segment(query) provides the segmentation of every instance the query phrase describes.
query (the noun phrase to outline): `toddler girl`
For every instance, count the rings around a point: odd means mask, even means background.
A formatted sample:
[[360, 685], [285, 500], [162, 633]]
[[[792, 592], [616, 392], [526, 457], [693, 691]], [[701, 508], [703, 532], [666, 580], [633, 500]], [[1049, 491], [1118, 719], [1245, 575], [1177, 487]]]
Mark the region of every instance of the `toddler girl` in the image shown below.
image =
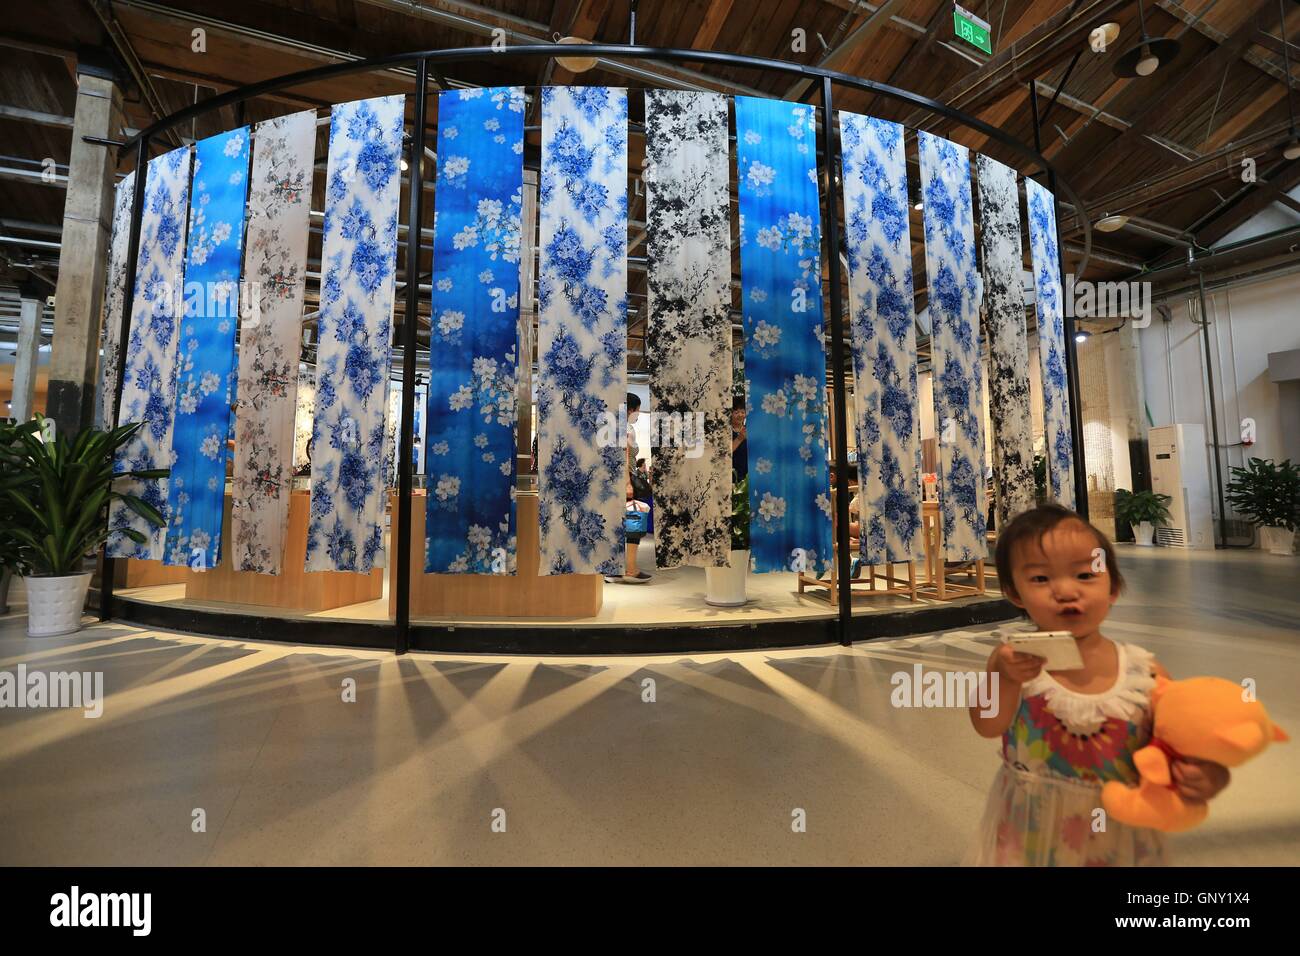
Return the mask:
[[[1099, 630], [1124, 585], [1110, 541], [1099, 531], [1067, 508], [1049, 503], [1018, 515], [999, 534], [996, 551], [997, 575], [1005, 598], [1026, 612], [1041, 631], [1071, 631], [1083, 661], [1082, 669], [1047, 672], [1040, 659], [1001, 644], [988, 658], [987, 672], [997, 675], [997, 712], [983, 717], [978, 706], [970, 708], [972, 724], [983, 737], [1001, 736], [1003, 762], [988, 800], [978, 846], [970, 862], [979, 865], [1164, 865], [1163, 834], [1105, 819], [1100, 800], [1101, 785], [1112, 779], [1135, 785], [1139, 779], [1132, 757], [1151, 737], [1150, 695], [1157, 675], [1168, 676], [1148, 650], [1106, 639]], [[1174, 783], [1185, 798], [1207, 800], [1228, 784], [1227, 768], [1208, 762], [1180, 760], [1173, 764]]]

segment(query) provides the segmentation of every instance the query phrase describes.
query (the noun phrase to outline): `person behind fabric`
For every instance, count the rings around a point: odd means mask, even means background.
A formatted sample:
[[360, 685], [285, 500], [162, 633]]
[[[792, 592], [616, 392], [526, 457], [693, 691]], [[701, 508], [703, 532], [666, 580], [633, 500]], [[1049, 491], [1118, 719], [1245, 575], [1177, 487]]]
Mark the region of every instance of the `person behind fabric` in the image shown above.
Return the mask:
[[[1111, 542], [1096, 528], [1070, 510], [1052, 502], [1019, 514], [1000, 533], [995, 553], [998, 578], [1004, 597], [1026, 611], [1040, 631], [1070, 631], [1084, 663], [1081, 669], [1051, 672], [1043, 671], [1042, 660], [1001, 643], [986, 662], [994, 706], [991, 714], [978, 704], [970, 708], [971, 723], [983, 738], [1001, 737], [1003, 763], [988, 799], [977, 846], [967, 861], [979, 865], [1163, 865], [1166, 856], [1162, 833], [1109, 820], [1103, 829], [1093, 826], [1103, 784], [1111, 779], [1134, 785], [1139, 779], [1132, 755], [1152, 739], [1151, 695], [1157, 676], [1169, 676], [1148, 650], [1106, 639], [1100, 629], [1124, 586]], [[1219, 764], [1179, 758], [1173, 762], [1174, 785], [1186, 800], [1208, 800], [1228, 785], [1229, 771]]]
[[[649, 512], [649, 504], [635, 499], [632, 474], [639, 450], [636, 439], [633, 423], [639, 418], [641, 403], [639, 396], [629, 392], [626, 396], [627, 417], [628, 425], [626, 436], [625, 463], [625, 488], [628, 511]], [[637, 564], [637, 550], [642, 537], [642, 533], [628, 533], [626, 537], [626, 561], [625, 572], [622, 577], [606, 576], [605, 580], [609, 583], [644, 584], [651, 580], [652, 575], [639, 570]]]
[[743, 397], [738, 396], [733, 398], [733, 405], [731, 413], [732, 443], [733, 486], [743, 480], [748, 475], [748, 458], [746, 434], [746, 403]]

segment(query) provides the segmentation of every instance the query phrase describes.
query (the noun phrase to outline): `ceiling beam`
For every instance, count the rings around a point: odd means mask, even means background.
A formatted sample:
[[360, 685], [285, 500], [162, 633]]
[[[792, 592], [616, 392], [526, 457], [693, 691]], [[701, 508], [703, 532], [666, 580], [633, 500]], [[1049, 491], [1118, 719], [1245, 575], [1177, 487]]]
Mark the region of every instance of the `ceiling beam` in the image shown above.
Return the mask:
[[1273, 0], [1249, 0], [1251, 12], [1244, 22], [1222, 43], [1202, 58], [1180, 57], [1182, 61], [1154, 92], [1145, 105], [1130, 121], [1130, 127], [1091, 156], [1077, 179], [1076, 190], [1084, 194], [1113, 174], [1118, 167], [1131, 160], [1132, 151], [1143, 143], [1144, 136], [1171, 116], [1182, 115], [1184, 107], [1193, 99], [1204, 98], [1219, 80], [1226, 67], [1239, 60], [1244, 49], [1273, 4]]
[[[1023, 87], [1031, 79], [1041, 76], [1057, 62], [1072, 54], [1098, 20], [1128, 5], [1131, 0], [1084, 0], [1064, 7], [1039, 22], [1037, 26], [1011, 42], [978, 69], [956, 81], [934, 99], [969, 113], [978, 112], [1005, 99], [1009, 95], [1023, 95]], [[913, 128], [932, 128], [939, 122], [926, 111], [916, 110], [905, 119], [903, 125]]]
[[[1180, 20], [1198, 33], [1220, 45], [1227, 40], [1228, 35], [1207, 23], [1202, 18], [1200, 14], [1194, 14], [1180, 3], [1173, 0], [1157, 0], [1157, 6], [1172, 16]], [[1274, 62], [1246, 48], [1241, 58], [1252, 66], [1279, 82], [1284, 82], [1284, 71], [1282, 65]], [[1264, 30], [1258, 30], [1256, 35], [1249, 38], [1247, 45], [1254, 44], [1268, 47], [1270, 39], [1276, 45], [1272, 47], [1280, 57], [1282, 52], [1281, 42]]]
[[[890, 15], [903, 4], [903, 0], [886, 0], [875, 12], [871, 13], [845, 37], [843, 41], [829, 51], [817, 61], [816, 67], [827, 70], [842, 70], [860, 46], [866, 43], [883, 29]], [[799, 99], [813, 84], [814, 80], [805, 78], [797, 81], [787, 88], [784, 99]]]

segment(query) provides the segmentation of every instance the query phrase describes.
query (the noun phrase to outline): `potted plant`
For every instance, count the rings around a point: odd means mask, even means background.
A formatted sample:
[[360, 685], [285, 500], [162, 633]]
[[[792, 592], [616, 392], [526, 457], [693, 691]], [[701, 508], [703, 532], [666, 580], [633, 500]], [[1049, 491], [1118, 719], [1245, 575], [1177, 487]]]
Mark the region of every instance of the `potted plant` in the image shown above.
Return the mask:
[[[18, 506], [14, 504], [4, 495], [0, 493], [0, 615], [7, 614], [9, 610], [7, 599], [14, 570], [19, 565], [23, 545], [13, 533], [13, 529], [21, 523], [22, 516], [18, 511]], [[9, 449], [16, 445], [19, 430], [35, 432], [39, 425], [35, 422], [19, 425], [5, 421], [0, 423], [0, 450]], [[0, 460], [0, 467], [4, 467], [4, 462]]]
[[1152, 491], [1146, 490], [1133, 493], [1116, 494], [1115, 509], [1117, 519], [1131, 525], [1134, 531], [1136, 545], [1152, 546], [1154, 533], [1156, 526], [1169, 523], [1170, 515], [1167, 505], [1171, 498], [1167, 495], [1158, 494]]
[[1289, 459], [1279, 464], [1270, 459], [1251, 458], [1245, 467], [1233, 467], [1226, 497], [1236, 510], [1250, 519], [1252, 523], [1261, 528], [1262, 543], [1272, 554], [1288, 556], [1293, 554], [1295, 533], [1300, 517], [1300, 466], [1294, 465]]
[[731, 546], [729, 567], [709, 567], [705, 568], [706, 580], [706, 603], [716, 606], [740, 606], [746, 602], [746, 577], [750, 556], [750, 513], [748, 475], [733, 485], [730, 527]]
[[[110, 500], [117, 499], [155, 526], [163, 526], [164, 520], [157, 510], [138, 497], [113, 490], [114, 478], [158, 479], [169, 475], [168, 469], [113, 473], [114, 452], [131, 438], [141, 424], [124, 425], [108, 432], [85, 428], [69, 443], [62, 434], [52, 441], [40, 438], [46, 420], [39, 419], [15, 429], [11, 445], [0, 444], [0, 495], [13, 518], [6, 526], [3, 558], [12, 572], [23, 576], [28, 593], [28, 636], [49, 636], [74, 632], [80, 628], [80, 618], [91, 575], [81, 569], [83, 558], [100, 547], [108, 538], [107, 512]], [[138, 544], [146, 538], [133, 528], [120, 531]]]

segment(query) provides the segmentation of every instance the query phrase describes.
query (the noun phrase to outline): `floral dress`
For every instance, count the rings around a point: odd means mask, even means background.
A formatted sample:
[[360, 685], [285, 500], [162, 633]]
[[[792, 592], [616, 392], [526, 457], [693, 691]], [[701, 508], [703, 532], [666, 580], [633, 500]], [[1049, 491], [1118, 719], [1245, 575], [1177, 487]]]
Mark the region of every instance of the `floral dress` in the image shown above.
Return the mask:
[[1023, 686], [1019, 712], [1002, 738], [1003, 761], [987, 803], [978, 844], [966, 862], [986, 866], [1144, 866], [1165, 864], [1163, 834], [1106, 819], [1101, 809], [1101, 786], [1112, 779], [1133, 785], [1139, 781], [1132, 754], [1147, 743], [1151, 735], [1150, 693], [1155, 684], [1153, 655], [1142, 648], [1117, 642], [1119, 672], [1115, 684], [1105, 692], [1087, 695], [1064, 687], [1045, 670]]

